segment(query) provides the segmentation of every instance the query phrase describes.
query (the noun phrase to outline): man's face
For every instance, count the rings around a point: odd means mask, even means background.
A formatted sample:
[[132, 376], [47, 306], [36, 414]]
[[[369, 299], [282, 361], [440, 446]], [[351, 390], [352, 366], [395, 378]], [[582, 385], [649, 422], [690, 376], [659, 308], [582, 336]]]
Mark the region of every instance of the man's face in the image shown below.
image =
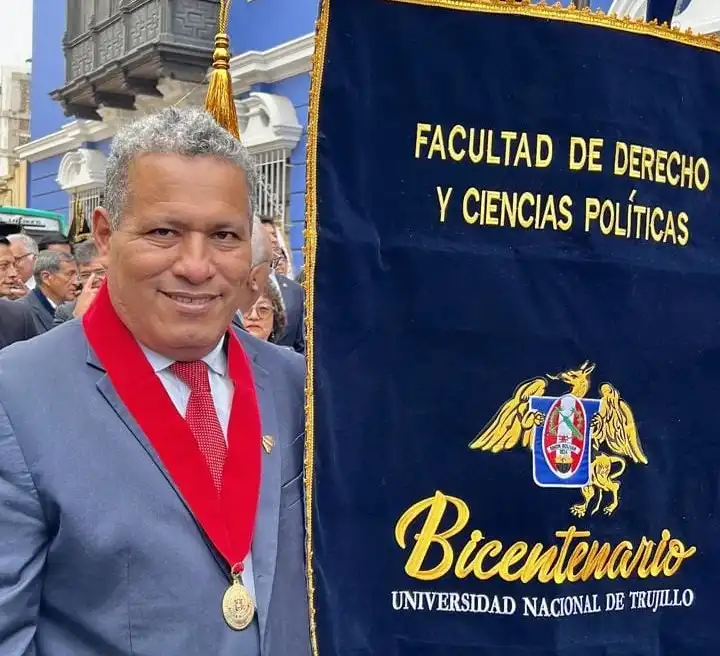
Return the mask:
[[265, 259], [254, 266], [251, 270], [245, 284], [241, 287], [240, 300], [238, 308], [242, 314], [245, 314], [256, 302], [263, 291], [267, 289], [271, 268], [269, 259], [271, 252], [270, 239], [267, 231], [263, 229], [258, 236], [258, 247], [266, 255]]
[[28, 250], [23, 242], [15, 241], [11, 243], [10, 249], [14, 257], [15, 266], [23, 283], [26, 283], [32, 275], [33, 265], [35, 258], [35, 256]]
[[10, 297], [14, 296], [14, 288], [21, 284], [15, 264], [15, 260], [10, 247], [6, 244], [0, 244], [0, 297]]
[[270, 240], [271, 245], [271, 249], [274, 253], [278, 245], [277, 234], [274, 225], [269, 223], [261, 223], [263, 229], [267, 235]]
[[74, 300], [78, 277], [78, 272], [77, 267], [74, 261], [61, 261], [59, 272], [55, 273], [46, 272], [42, 274], [42, 280], [41, 287], [43, 292], [52, 300], [56, 303]]
[[102, 256], [97, 256], [88, 263], [79, 265], [78, 270], [79, 274], [77, 286], [80, 292], [90, 277], [94, 275], [93, 285], [94, 290], [100, 287], [105, 278], [107, 266], [107, 258]]
[[128, 199], [117, 231], [111, 229], [107, 212], [99, 207], [94, 214], [94, 237], [100, 254], [108, 256], [107, 283], [112, 302], [121, 319], [139, 342], [157, 353], [176, 360], [200, 359], [214, 348], [229, 326], [250, 269], [251, 256], [249, 200], [244, 171], [230, 163], [211, 157], [187, 157], [171, 154], [150, 153], [139, 156], [131, 163], [128, 181]]

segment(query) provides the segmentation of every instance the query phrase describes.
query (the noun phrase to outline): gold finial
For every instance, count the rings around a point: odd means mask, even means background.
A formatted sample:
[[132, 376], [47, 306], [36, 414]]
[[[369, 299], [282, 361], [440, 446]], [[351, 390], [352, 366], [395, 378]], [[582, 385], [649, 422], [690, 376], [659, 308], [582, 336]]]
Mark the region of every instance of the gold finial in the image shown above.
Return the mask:
[[215, 46], [208, 89], [205, 102], [205, 108], [219, 124], [234, 136], [239, 139], [239, 130], [237, 114], [230, 73], [230, 44], [227, 32], [229, 11], [232, 0], [220, 0], [218, 32], [215, 38]]

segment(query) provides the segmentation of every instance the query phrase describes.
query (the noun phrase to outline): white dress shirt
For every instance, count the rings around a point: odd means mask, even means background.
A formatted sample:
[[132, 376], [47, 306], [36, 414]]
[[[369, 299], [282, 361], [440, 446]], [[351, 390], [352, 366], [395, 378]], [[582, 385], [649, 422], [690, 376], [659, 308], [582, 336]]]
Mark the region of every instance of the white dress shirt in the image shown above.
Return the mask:
[[[207, 355], [201, 360], [208, 365], [208, 373], [212, 397], [220, 425], [227, 444], [228, 428], [234, 387], [231, 379], [228, 374], [228, 363], [223, 340]], [[174, 361], [151, 350], [140, 344], [145, 356], [163, 385], [175, 407], [181, 416], [185, 417], [190, 394], [190, 388], [174, 374], [170, 368]], [[254, 600], [255, 598], [252, 558], [251, 551], [244, 560], [244, 569], [242, 580]]]

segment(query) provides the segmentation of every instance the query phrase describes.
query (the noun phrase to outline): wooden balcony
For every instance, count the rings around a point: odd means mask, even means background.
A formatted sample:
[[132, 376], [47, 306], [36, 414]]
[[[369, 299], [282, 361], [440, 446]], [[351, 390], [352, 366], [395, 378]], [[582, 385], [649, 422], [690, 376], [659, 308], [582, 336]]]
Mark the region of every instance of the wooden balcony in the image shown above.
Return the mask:
[[127, 110], [133, 110], [138, 96], [161, 96], [157, 83], [164, 78], [189, 83], [202, 83], [210, 66], [218, 15], [219, 0], [67, 0], [67, 25], [63, 46], [66, 65], [66, 81], [63, 87], [52, 92], [52, 97], [62, 103], [67, 115], [85, 119], [99, 120], [98, 108]]

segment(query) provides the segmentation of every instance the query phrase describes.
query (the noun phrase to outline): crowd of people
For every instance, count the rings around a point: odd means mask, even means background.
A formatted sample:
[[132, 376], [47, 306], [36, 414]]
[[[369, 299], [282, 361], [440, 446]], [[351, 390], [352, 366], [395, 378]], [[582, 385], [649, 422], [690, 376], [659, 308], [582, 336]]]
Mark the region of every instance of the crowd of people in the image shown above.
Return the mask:
[[[92, 302], [105, 279], [106, 261], [98, 252], [90, 233], [82, 233], [75, 240], [58, 233], [51, 233], [35, 239], [17, 226], [0, 224], [0, 349], [18, 341], [26, 340], [43, 333], [69, 320], [82, 317]], [[301, 284], [293, 279], [289, 254], [275, 217], [256, 214], [254, 221], [256, 228], [252, 242], [253, 266], [257, 268], [258, 294], [248, 306], [238, 308], [233, 322], [236, 327], [247, 331], [260, 339], [291, 348], [302, 355], [305, 350], [304, 327], [304, 296]]]

